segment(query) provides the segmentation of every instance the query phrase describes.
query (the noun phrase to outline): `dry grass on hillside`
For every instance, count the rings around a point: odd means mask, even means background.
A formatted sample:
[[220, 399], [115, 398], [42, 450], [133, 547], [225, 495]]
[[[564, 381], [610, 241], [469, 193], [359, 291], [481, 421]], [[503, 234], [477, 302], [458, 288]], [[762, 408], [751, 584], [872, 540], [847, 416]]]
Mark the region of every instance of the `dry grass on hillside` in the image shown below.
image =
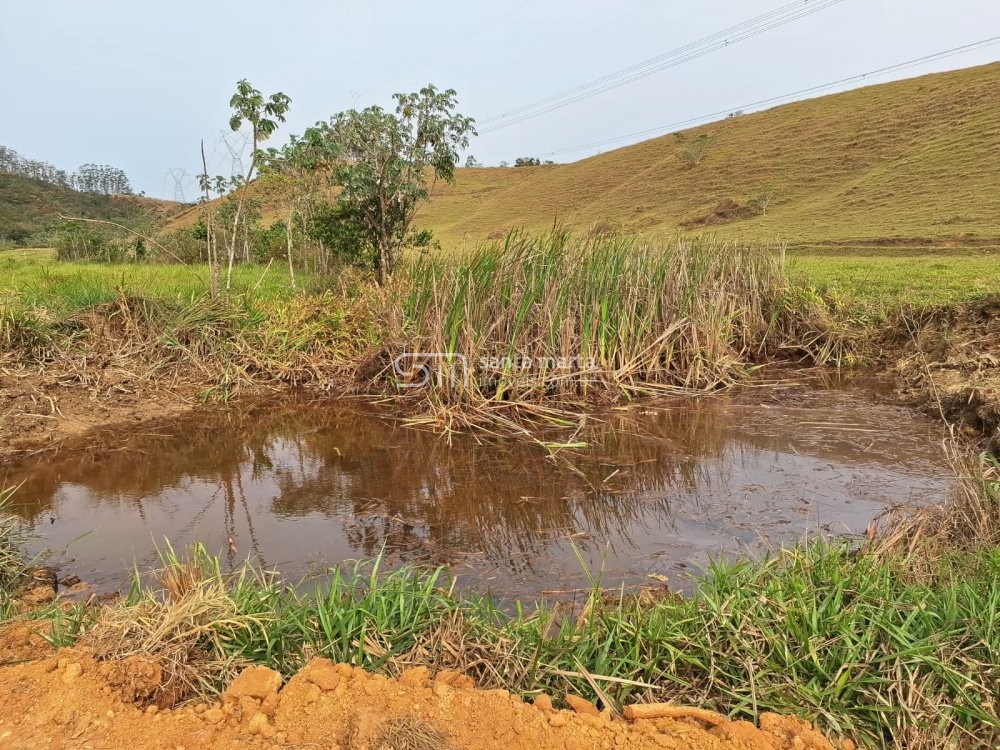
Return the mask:
[[[1000, 63], [874, 86], [786, 105], [705, 125], [571, 163], [538, 167], [459, 169], [455, 186], [438, 185], [418, 221], [434, 230], [447, 247], [471, 246], [514, 227], [546, 230], [557, 220], [569, 228], [588, 230], [601, 226], [660, 235], [682, 231], [715, 232], [768, 240], [786, 240], [797, 246], [831, 249], [842, 247], [946, 249], [1000, 247], [1000, 233], [994, 219], [1000, 212], [1000, 191], [996, 190], [996, 175], [1000, 173]], [[684, 154], [699, 150], [701, 136], [710, 138], [699, 163], [692, 165]], [[196, 221], [197, 208], [173, 222], [174, 228]], [[273, 197], [264, 195], [266, 217]], [[765, 215], [759, 201], [769, 196]]]

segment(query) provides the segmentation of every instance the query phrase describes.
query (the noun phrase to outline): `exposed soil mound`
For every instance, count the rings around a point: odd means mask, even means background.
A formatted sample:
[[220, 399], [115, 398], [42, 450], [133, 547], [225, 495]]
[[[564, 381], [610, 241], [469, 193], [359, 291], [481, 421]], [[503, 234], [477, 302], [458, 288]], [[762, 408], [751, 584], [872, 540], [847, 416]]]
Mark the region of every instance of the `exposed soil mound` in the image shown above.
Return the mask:
[[688, 219], [681, 222], [680, 226], [685, 229], [696, 229], [730, 222], [761, 215], [764, 210], [760, 204], [751, 202], [746, 204], [742, 204], [732, 199], [727, 198], [721, 201], [709, 212], [696, 218]]
[[[283, 748], [318, 747], [351, 750], [434, 750], [466, 748], [668, 748], [678, 750], [832, 750], [832, 745], [808, 725], [793, 718], [763, 715], [759, 728], [746, 722], [732, 721], [711, 712], [670, 706], [643, 707], [635, 720], [616, 719], [581, 700], [577, 711], [555, 710], [544, 696], [533, 706], [502, 690], [479, 690], [450, 672], [433, 678], [425, 668], [411, 669], [395, 680], [317, 657], [284, 685], [278, 674], [263, 667], [250, 668], [236, 678], [219, 702], [161, 709], [154, 703], [145, 706], [138, 666], [97, 662], [86, 649], [66, 649], [42, 659], [6, 661], [0, 669], [0, 748], [74, 747], [85, 748]], [[27, 655], [13, 646], [35, 647], [28, 629], [10, 629], [1, 636], [5, 654]], [[156, 665], [144, 664], [146, 677], [155, 678]]]

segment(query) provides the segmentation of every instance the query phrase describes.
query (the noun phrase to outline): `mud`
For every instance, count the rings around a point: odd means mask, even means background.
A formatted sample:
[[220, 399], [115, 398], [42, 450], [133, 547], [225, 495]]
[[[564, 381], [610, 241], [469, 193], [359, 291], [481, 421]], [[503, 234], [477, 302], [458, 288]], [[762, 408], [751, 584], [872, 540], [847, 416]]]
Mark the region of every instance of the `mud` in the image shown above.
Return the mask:
[[108, 425], [131, 428], [172, 415], [187, 413], [198, 405], [197, 392], [191, 386], [144, 379], [130, 368], [99, 363], [80, 363], [80, 367], [30, 367], [0, 360], [0, 467], [36, 455], [57, 453], [66, 442]]
[[[103, 748], [211, 750], [238, 748], [323, 748], [351, 750], [443, 750], [508, 748], [512, 750], [546, 748], [617, 750], [621, 748], [687, 750], [832, 750], [833, 746], [805, 721], [764, 713], [759, 727], [702, 710], [671, 706], [651, 713], [659, 718], [624, 720], [579, 699], [577, 711], [554, 709], [547, 695], [535, 699], [534, 706], [502, 690], [478, 690], [463, 675], [412, 669], [395, 680], [317, 658], [286, 682], [266, 667], [251, 668], [237, 678], [219, 701], [165, 709], [144, 705], [138, 685], [156, 679], [155, 667], [98, 662], [84, 649], [63, 650], [0, 666], [0, 749], [23, 750], [45, 747], [92, 749]], [[0, 653], [21, 653], [9, 643], [25, 637], [25, 630], [0, 632]], [[133, 680], [122, 680], [122, 674], [131, 672]], [[838, 746], [854, 748], [848, 740]]]

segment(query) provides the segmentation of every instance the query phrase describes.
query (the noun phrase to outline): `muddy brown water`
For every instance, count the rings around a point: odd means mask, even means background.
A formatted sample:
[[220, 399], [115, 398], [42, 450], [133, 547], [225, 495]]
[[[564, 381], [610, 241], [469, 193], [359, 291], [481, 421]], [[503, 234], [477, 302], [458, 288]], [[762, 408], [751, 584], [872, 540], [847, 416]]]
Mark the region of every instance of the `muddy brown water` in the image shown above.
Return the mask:
[[686, 591], [711, 557], [761, 554], [814, 536], [862, 535], [871, 520], [892, 504], [939, 502], [954, 484], [942, 450], [943, 430], [926, 418], [887, 402], [869, 378], [832, 384], [807, 381], [702, 398], [661, 400], [598, 415], [581, 436], [588, 446], [561, 451], [557, 461], [529, 441], [487, 441], [460, 434], [448, 442], [437, 435], [401, 425], [359, 404], [330, 402], [266, 404], [233, 412], [175, 420], [142, 431], [91, 438], [86, 449], [65, 450], [0, 474], [4, 485], [21, 483], [15, 507], [37, 535], [31, 552], [48, 552], [51, 563], [105, 590], [118, 588], [133, 566], [151, 567], [165, 538], [177, 549], [199, 541], [232, 566], [249, 559], [293, 579], [322, 575], [332, 564], [384, 554], [386, 564], [448, 565], [462, 588], [510, 599], [561, 595], [590, 585], [579, 556], [606, 586], [661, 583]]

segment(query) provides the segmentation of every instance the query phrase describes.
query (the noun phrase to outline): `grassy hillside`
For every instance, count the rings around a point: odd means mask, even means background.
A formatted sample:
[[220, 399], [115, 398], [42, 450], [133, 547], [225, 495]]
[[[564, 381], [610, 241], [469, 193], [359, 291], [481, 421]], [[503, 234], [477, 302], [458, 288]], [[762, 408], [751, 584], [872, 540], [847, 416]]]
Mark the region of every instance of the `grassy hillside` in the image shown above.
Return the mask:
[[33, 244], [48, 244], [46, 234], [60, 224], [60, 216], [69, 216], [104, 219], [131, 224], [145, 224], [151, 226], [160, 223], [179, 209], [181, 204], [136, 196], [110, 196], [80, 192], [33, 178], [0, 172], [0, 241], [15, 239], [20, 243]]
[[[514, 227], [542, 229], [557, 221], [583, 231], [602, 225], [643, 233], [713, 232], [788, 241], [795, 248], [861, 251], [881, 256], [892, 248], [972, 251], [1000, 247], [1000, 182], [1000, 62], [988, 65], [889, 83], [790, 104], [689, 129], [572, 163], [534, 167], [458, 169], [455, 185], [438, 184], [417, 222], [431, 228], [447, 247], [470, 245]], [[199, 209], [191, 209], [171, 223], [174, 228], [194, 223]], [[706, 137], [709, 142], [699, 163], [691, 164], [684, 155], [698, 150]], [[273, 217], [273, 195], [262, 194], [265, 220]], [[752, 201], [770, 197], [764, 214]]]
[[[790, 104], [661, 137], [569, 164], [522, 168], [460, 170], [456, 185], [439, 187], [422, 218], [448, 241], [474, 240], [519, 224], [540, 229], [557, 218], [575, 228], [605, 223], [642, 231], [712, 230], [778, 238], [805, 245], [1000, 245], [1000, 189], [1000, 63], [917, 78]], [[700, 164], [687, 164], [682, 155], [695, 147], [702, 135], [711, 139]], [[748, 216], [750, 199], [771, 193], [766, 215]]]

